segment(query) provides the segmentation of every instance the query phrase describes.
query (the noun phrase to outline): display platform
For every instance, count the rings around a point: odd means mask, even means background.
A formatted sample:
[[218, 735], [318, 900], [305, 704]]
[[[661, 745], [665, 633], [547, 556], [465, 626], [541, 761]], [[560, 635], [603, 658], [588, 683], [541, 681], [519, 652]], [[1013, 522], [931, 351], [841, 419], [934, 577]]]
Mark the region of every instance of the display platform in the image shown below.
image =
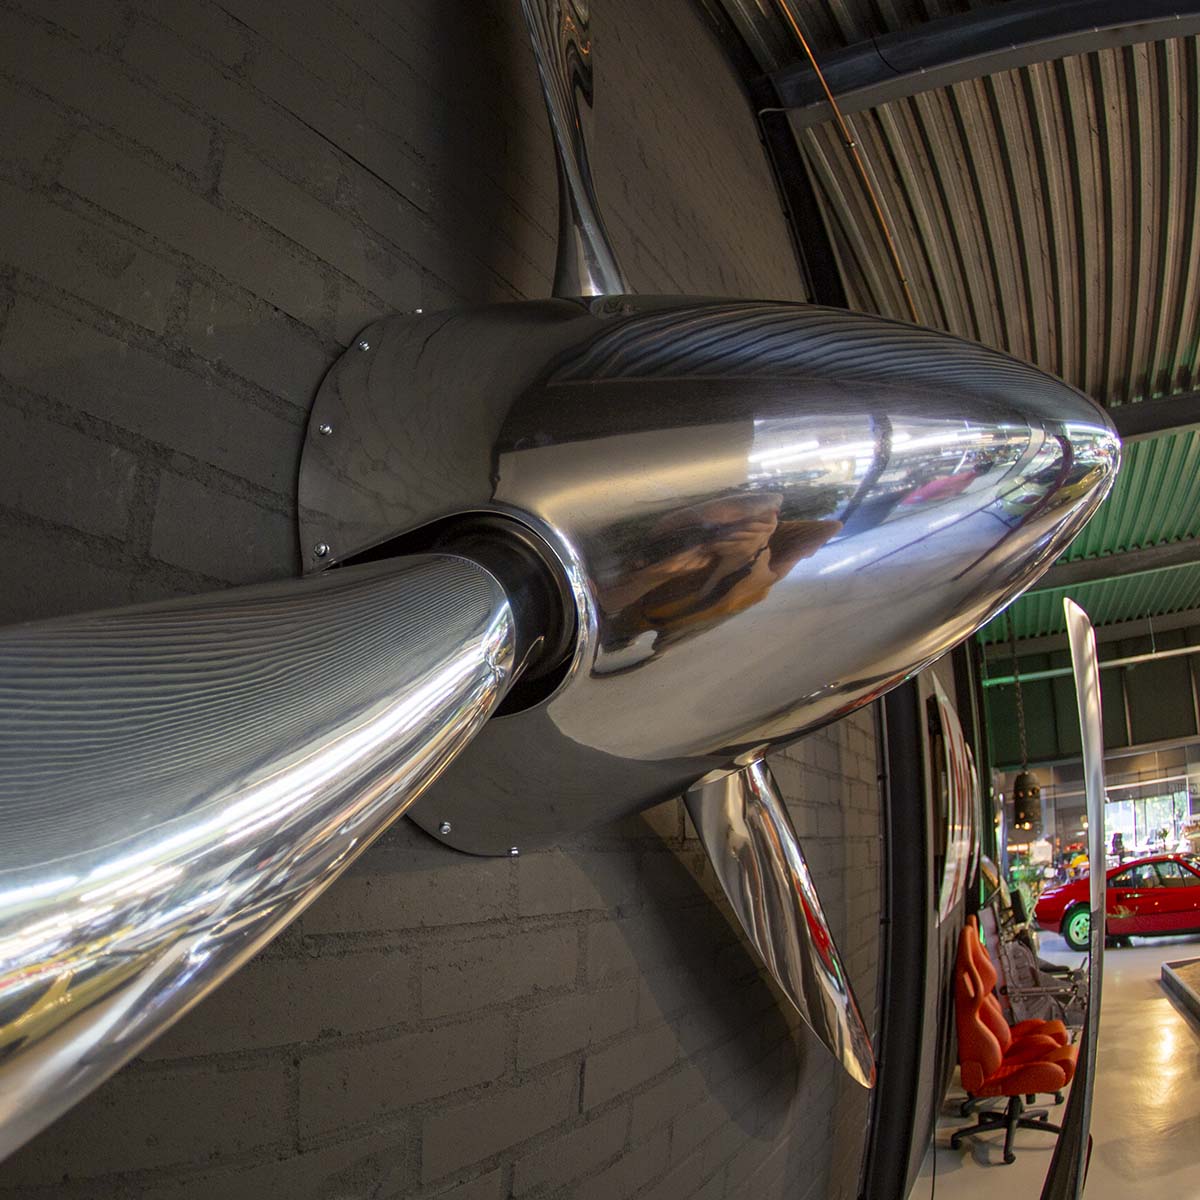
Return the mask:
[[1200, 1022], [1200, 957], [1162, 963], [1160, 978], [1163, 987], [1186, 1008], [1191, 1016]]

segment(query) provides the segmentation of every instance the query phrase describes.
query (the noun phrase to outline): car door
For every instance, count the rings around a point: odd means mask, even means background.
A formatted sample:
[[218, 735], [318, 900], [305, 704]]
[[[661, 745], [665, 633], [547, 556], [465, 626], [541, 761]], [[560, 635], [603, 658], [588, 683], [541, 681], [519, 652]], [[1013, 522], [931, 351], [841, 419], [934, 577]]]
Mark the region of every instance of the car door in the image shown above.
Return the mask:
[[1109, 880], [1107, 907], [1107, 934], [1114, 936], [1124, 936], [1154, 931], [1159, 892], [1164, 890], [1152, 863], [1142, 863], [1125, 869]]
[[1183, 932], [1200, 929], [1200, 874], [1178, 860], [1166, 860], [1155, 863], [1155, 868], [1163, 886], [1157, 895], [1158, 899], [1154, 932]]

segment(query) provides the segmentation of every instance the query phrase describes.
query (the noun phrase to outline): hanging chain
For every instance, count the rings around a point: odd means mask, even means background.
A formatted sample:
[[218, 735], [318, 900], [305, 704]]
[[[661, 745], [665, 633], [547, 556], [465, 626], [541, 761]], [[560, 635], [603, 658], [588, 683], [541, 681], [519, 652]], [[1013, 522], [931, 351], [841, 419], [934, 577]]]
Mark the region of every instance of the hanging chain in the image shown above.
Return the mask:
[[1023, 772], [1028, 769], [1028, 760], [1022, 690], [1018, 662], [1014, 626], [1010, 609], [1006, 614], [1010, 650], [1015, 691], [1015, 697], [1022, 768]]

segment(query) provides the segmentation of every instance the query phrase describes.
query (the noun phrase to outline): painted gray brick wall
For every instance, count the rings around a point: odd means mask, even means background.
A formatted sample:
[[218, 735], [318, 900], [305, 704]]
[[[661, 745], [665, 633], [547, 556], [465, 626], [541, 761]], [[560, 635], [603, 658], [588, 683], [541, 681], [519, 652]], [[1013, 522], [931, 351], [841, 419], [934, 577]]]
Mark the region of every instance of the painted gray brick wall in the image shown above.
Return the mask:
[[[385, 311], [546, 295], [553, 263], [556, 185], [540, 95], [512, 0], [4, 0], [0, 27], [0, 621], [14, 621], [285, 576], [297, 571], [293, 489], [307, 409], [324, 371], [361, 326]], [[513, 862], [455, 856], [403, 820], [273, 946], [71, 1114], [0, 1167], [0, 1197], [359, 1198], [653, 1197], [657, 1200], [855, 1196], [867, 1101], [788, 1015], [736, 933], [678, 801]], [[593, 0], [598, 76], [594, 167], [608, 222], [634, 286], [643, 291], [803, 298], [788, 238], [745, 102], [688, 0]], [[818, 734], [774, 760], [861, 1000], [873, 1018], [879, 899], [879, 817], [872, 714], [866, 712]]]

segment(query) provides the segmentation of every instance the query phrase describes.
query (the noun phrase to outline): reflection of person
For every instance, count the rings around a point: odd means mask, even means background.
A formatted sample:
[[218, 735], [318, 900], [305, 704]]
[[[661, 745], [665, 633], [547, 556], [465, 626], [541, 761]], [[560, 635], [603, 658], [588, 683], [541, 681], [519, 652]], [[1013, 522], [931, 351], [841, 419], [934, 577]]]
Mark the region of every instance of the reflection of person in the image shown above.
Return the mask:
[[1120, 830], [1113, 834], [1111, 845], [1111, 854], [1118, 858], [1119, 863], [1124, 863], [1127, 853], [1123, 839], [1123, 834]]
[[653, 648], [657, 654], [667, 645], [711, 627], [759, 602], [779, 579], [783, 578], [800, 559], [810, 556], [841, 530], [841, 522], [834, 520], [780, 520], [781, 496], [773, 492], [718, 499], [672, 512], [657, 523], [650, 532], [646, 551], [632, 563], [633, 570], [604, 586], [599, 599], [609, 621], [608, 647], [620, 645], [648, 630], [658, 631]]

